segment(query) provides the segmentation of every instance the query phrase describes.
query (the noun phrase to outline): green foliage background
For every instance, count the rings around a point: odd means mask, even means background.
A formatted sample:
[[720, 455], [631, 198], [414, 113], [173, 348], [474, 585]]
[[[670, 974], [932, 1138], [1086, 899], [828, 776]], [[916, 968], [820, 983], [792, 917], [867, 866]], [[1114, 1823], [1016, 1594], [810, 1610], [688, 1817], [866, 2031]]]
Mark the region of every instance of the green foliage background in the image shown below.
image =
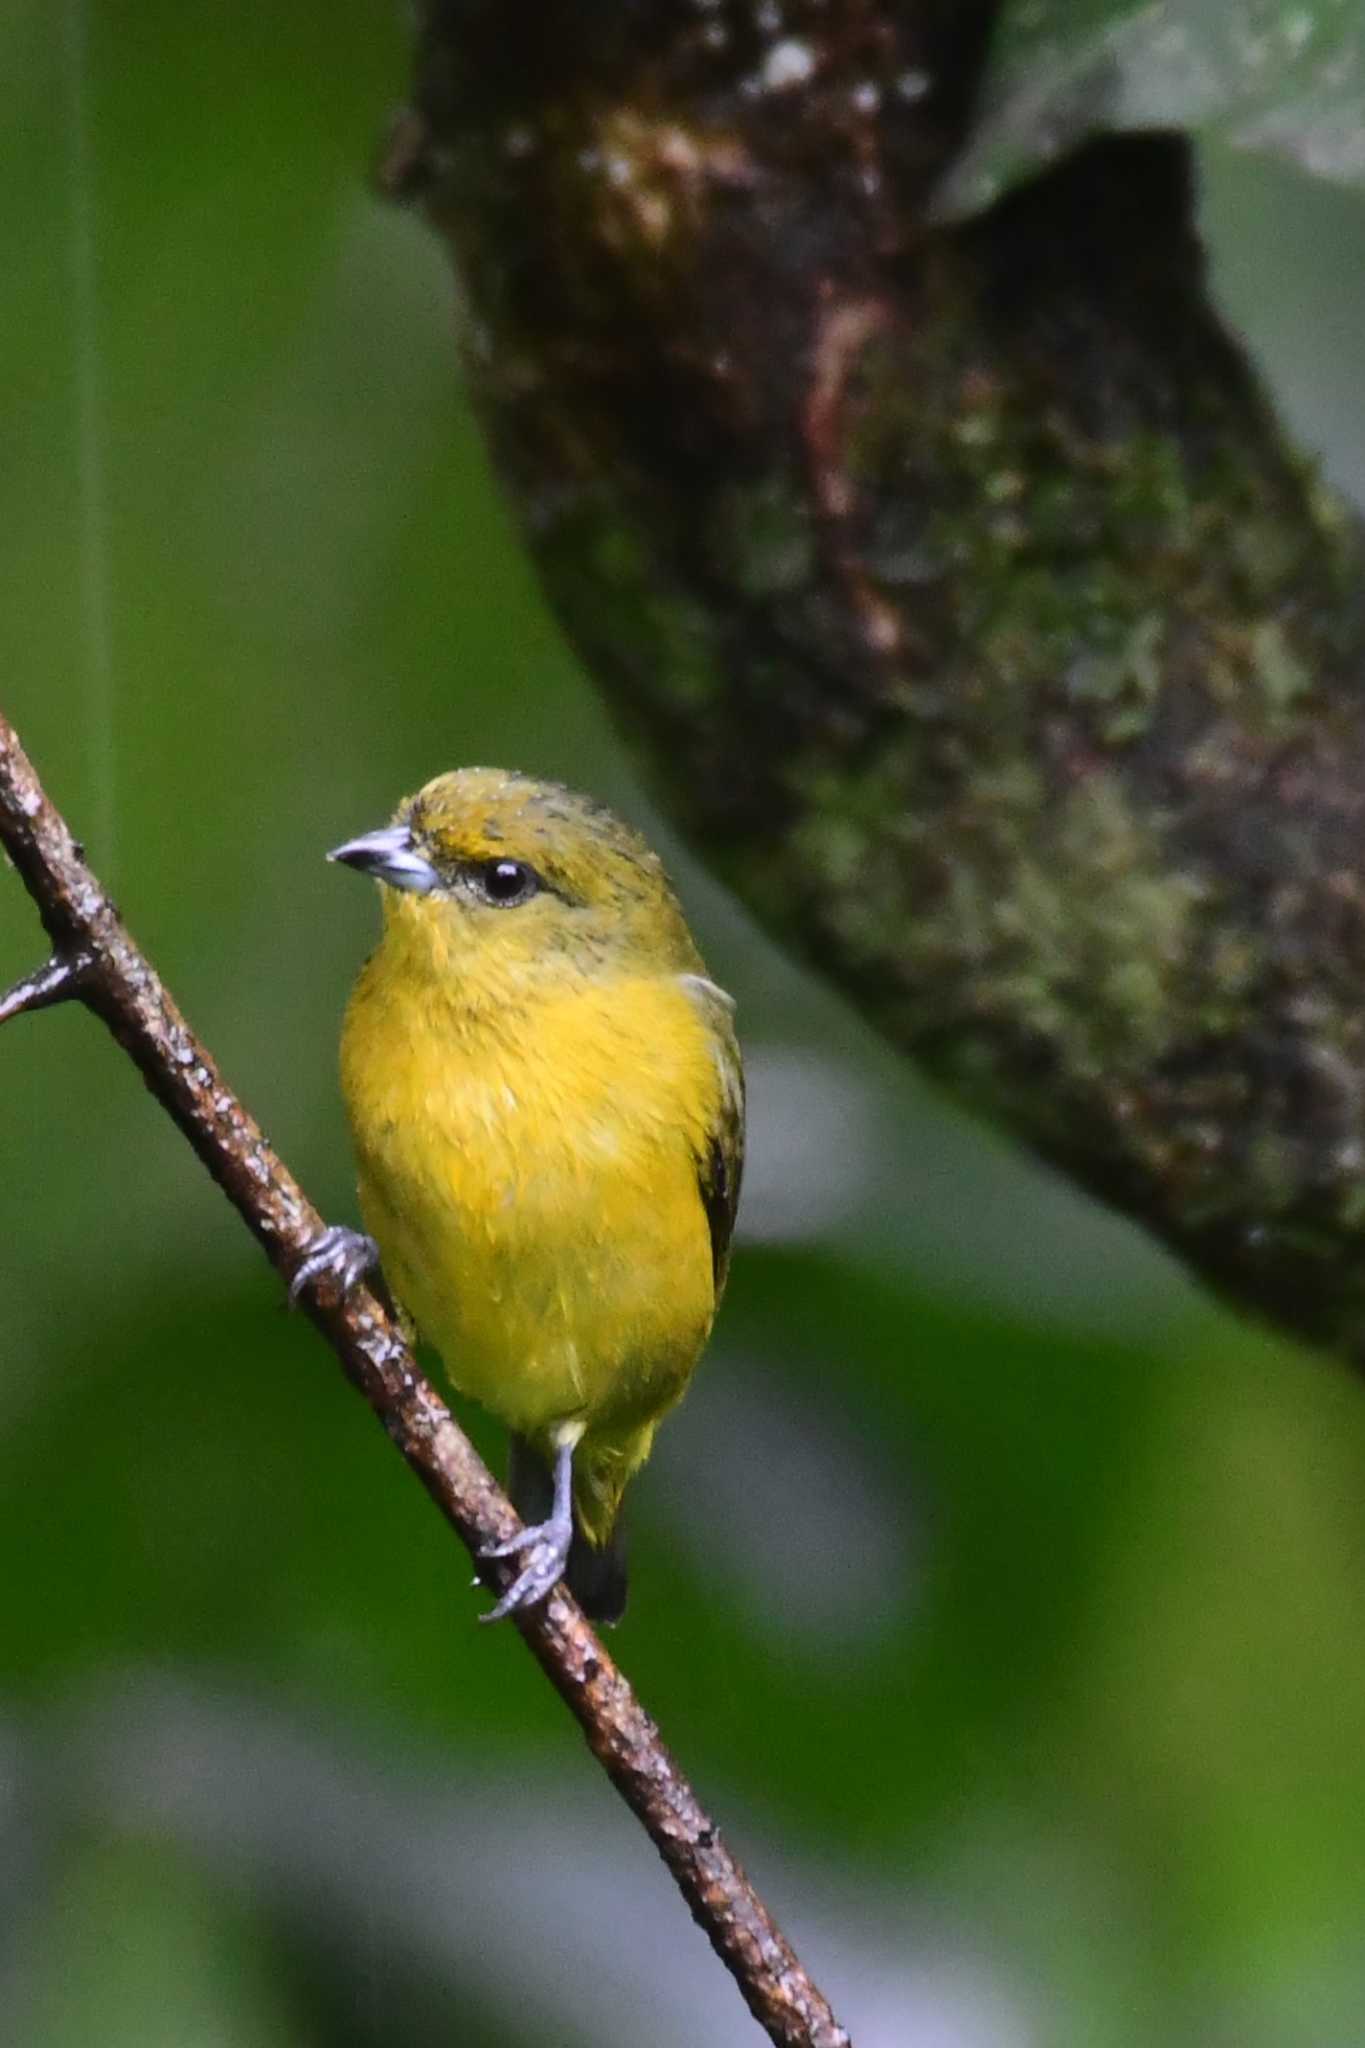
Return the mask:
[[[737, 993], [755, 1074], [753, 1201], [718, 1341], [634, 1503], [635, 1603], [615, 1646], [863, 2048], [1145, 2048], [1153, 2042], [1331, 2048], [1365, 2034], [1365, 1403], [1357, 1383], [1216, 1311], [1153, 1251], [930, 1098], [830, 994], [803, 981], [672, 847], [714, 969]], [[371, 2043], [725, 2048], [754, 2030], [515, 1637], [478, 1631], [464, 1559], [124, 1060], [81, 1013], [60, 1011], [6, 1031], [0, 1053], [0, 2036], [28, 2048], [368, 2048]], [[0, 244], [7, 255], [0, 318], [0, 698], [163, 974], [294, 1168], [331, 1215], [353, 1213], [332, 1061], [340, 1002], [374, 924], [370, 896], [320, 856], [441, 766], [495, 759], [589, 784], [666, 836], [539, 602], [488, 477], [452, 362], [453, 295], [432, 242], [366, 196], [361, 170], [405, 71], [405, 25], [371, 0], [243, 12], [221, 3], [19, 0], [0, 17]], [[1344, 483], [1362, 491], [1360, 198], [1246, 157], [1208, 157], [1207, 214], [1229, 309], [1270, 360], [1290, 414]], [[33, 964], [38, 926], [16, 882], [0, 888], [0, 975]]]

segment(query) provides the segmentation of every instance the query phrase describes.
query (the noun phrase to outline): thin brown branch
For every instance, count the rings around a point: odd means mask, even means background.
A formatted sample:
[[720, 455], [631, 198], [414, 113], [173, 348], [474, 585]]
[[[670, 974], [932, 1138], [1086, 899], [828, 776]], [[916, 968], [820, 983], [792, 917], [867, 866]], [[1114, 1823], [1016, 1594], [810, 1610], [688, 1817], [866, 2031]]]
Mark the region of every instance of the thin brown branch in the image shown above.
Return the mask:
[[90, 963], [87, 954], [73, 953], [66, 956], [55, 954], [42, 966], [0, 996], [0, 1024], [24, 1012], [36, 1010], [79, 997]]
[[[54, 949], [54, 960], [5, 998], [5, 1015], [74, 995], [103, 1019], [287, 1282], [321, 1230], [322, 1219], [231, 1091], [126, 929], [36, 775], [13, 729], [0, 713], [0, 838], [38, 908]], [[781, 2048], [847, 2048], [849, 2037], [804, 1969], [661, 1741], [658, 1730], [572, 1599], [559, 1589], [548, 1602], [515, 1620], [530, 1650], [577, 1720], [592, 1751], [658, 1849], [699, 1925], [734, 1977], [753, 2015]], [[373, 1294], [358, 1287], [343, 1298], [320, 1281], [302, 1297], [308, 1312], [418, 1478], [472, 1553], [519, 1526], [510, 1504], [417, 1366], [402, 1336]], [[483, 1564], [480, 1572], [493, 1585], [509, 1567]]]

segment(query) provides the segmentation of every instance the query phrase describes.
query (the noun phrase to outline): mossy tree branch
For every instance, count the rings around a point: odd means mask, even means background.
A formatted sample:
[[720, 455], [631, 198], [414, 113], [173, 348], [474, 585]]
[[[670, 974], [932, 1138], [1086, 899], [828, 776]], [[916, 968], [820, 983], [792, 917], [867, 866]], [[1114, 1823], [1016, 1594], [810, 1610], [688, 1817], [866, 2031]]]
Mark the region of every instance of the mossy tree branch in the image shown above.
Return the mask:
[[1208, 303], [1186, 142], [1172, 134], [1103, 139], [966, 224], [939, 220], [933, 195], [967, 135], [993, 7], [956, 0], [714, 0], [587, 9], [570, 0], [506, 0], [426, 0], [413, 99], [382, 169], [389, 190], [418, 200], [454, 252], [467, 300], [465, 356], [472, 388], [552, 601], [691, 834], [751, 904], [953, 1088], [1159, 1235], [1233, 1298], [1360, 1358], [1365, 1344], [1365, 568], [1358, 527], [1288, 450], [1253, 375]]
[[[0, 1021], [67, 999], [79, 1000], [105, 1022], [286, 1281], [293, 1276], [323, 1227], [322, 1220], [222, 1077], [131, 937], [42, 786], [12, 727], [0, 713], [0, 839], [37, 906], [54, 951], [48, 964], [0, 998]], [[578, 1722], [590, 1748], [657, 1848], [699, 1925], [734, 1977], [752, 2013], [780, 2048], [849, 2048], [847, 2037], [668, 1753], [654, 1724], [572, 1599], [562, 1590], [514, 1620], [530, 1650]], [[417, 1366], [403, 1337], [375, 1295], [360, 1287], [341, 1295], [327, 1279], [309, 1282], [300, 1299], [405, 1460], [476, 1559], [480, 1574], [496, 1589], [516, 1566], [479, 1560], [479, 1551], [518, 1529], [516, 1513]]]

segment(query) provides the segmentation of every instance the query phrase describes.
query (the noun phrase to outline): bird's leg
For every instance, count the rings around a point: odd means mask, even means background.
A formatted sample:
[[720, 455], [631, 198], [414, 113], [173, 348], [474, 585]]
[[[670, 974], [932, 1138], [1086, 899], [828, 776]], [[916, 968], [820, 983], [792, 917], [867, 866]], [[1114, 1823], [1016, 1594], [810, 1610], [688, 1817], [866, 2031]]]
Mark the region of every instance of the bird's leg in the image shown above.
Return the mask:
[[289, 1285], [289, 1300], [296, 1303], [305, 1288], [319, 1279], [329, 1278], [339, 1294], [344, 1295], [376, 1271], [379, 1265], [379, 1250], [373, 1238], [344, 1226], [336, 1225], [325, 1227], [296, 1268]]
[[564, 1573], [573, 1537], [572, 1480], [574, 1448], [582, 1431], [576, 1430], [562, 1434], [556, 1448], [553, 1475], [553, 1506], [548, 1520], [523, 1529], [507, 1540], [484, 1547], [479, 1554], [483, 1559], [526, 1554], [525, 1566], [491, 1611], [480, 1618], [492, 1622], [514, 1611], [534, 1605], [546, 1597]]

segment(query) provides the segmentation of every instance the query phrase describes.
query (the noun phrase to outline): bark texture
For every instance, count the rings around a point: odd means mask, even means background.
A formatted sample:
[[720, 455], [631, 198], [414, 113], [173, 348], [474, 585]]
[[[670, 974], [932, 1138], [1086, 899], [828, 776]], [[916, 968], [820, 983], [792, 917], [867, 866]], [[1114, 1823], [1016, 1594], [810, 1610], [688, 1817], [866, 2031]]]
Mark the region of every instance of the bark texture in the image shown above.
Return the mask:
[[1365, 582], [1358, 526], [1287, 447], [1253, 373], [1208, 304], [1186, 144], [1174, 134], [1102, 139], [965, 225], [936, 220], [932, 193], [966, 134], [993, 8], [954, 0], [619, 0], [426, 0], [412, 97], [381, 167], [389, 191], [419, 201], [454, 252], [466, 300], [464, 354], [475, 397], [549, 594], [588, 667], [651, 759], [661, 795], [736, 889], [942, 1079], [1109, 1201], [1141, 1219], [1227, 1294], [1326, 1344], [1365, 1352], [1365, 721]]

